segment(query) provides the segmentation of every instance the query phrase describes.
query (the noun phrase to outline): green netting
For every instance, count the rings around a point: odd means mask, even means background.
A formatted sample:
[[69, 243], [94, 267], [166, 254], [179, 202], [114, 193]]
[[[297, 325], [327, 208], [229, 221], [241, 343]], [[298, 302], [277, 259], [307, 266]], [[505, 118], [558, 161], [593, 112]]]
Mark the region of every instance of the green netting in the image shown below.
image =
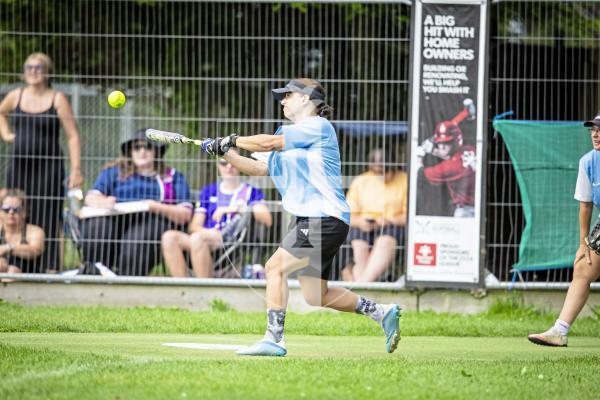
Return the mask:
[[512, 266], [516, 270], [531, 270], [560, 268], [572, 266], [574, 254], [579, 244], [578, 202], [573, 199], [580, 157], [591, 149], [590, 137], [582, 123], [525, 121], [507, 121], [499, 120], [494, 122], [493, 126], [501, 135], [510, 155], [516, 175], [522, 200], [525, 220], [525, 227], [521, 239], [518, 262]]

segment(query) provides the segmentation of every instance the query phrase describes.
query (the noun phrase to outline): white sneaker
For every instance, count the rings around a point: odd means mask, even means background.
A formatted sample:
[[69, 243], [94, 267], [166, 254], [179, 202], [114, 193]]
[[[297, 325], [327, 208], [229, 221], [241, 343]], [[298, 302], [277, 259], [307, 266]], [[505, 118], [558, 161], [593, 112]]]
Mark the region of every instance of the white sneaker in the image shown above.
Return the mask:
[[95, 264], [95, 268], [100, 272], [101, 276], [106, 277], [116, 277], [117, 275], [109, 268], [101, 263], [100, 262], [96, 262]]
[[554, 326], [545, 332], [537, 334], [532, 334], [528, 335], [528, 340], [536, 344], [545, 346], [562, 347], [567, 347], [568, 339], [566, 335], [562, 335]]

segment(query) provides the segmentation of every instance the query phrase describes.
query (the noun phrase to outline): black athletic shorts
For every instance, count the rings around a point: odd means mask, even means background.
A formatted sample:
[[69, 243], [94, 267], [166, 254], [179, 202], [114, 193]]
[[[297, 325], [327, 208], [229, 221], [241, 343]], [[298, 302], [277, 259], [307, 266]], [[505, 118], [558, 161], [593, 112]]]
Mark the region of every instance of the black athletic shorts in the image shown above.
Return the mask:
[[329, 278], [332, 262], [340, 247], [344, 243], [350, 227], [345, 223], [337, 218], [331, 217], [317, 218], [319, 217], [294, 217], [289, 226], [287, 235], [283, 238], [281, 247], [299, 259], [309, 257], [309, 265], [306, 267], [289, 276], [301, 275], [314, 277], [326, 280]]

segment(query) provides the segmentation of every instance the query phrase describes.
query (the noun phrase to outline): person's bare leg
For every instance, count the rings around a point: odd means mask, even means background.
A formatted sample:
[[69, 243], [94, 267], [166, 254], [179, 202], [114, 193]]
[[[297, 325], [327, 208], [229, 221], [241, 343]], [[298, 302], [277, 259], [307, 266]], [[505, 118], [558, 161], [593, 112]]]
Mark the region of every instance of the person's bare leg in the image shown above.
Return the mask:
[[282, 248], [278, 248], [278, 250], [270, 257], [265, 266], [267, 308], [272, 309], [285, 309], [287, 305], [288, 292], [287, 277], [290, 273], [299, 269], [307, 266], [309, 261], [308, 258], [299, 259], [295, 257], [287, 251]]
[[346, 289], [340, 288], [328, 288], [328, 282], [314, 277], [301, 276], [299, 279], [303, 295], [308, 304], [315, 306], [322, 306], [346, 312], [352, 312], [364, 315], [377, 322], [383, 329], [386, 339], [386, 351], [390, 353], [396, 350], [400, 337], [400, 328], [399, 324], [400, 312], [400, 307], [396, 304], [391, 304], [387, 305], [379, 304], [372, 300], [355, 294]]
[[559, 319], [568, 323], [569, 325], [573, 323], [586, 303], [589, 296], [591, 282], [592, 283], [600, 277], [600, 256], [592, 252], [590, 254], [592, 263], [588, 264], [585, 258], [581, 259], [575, 266], [572, 281], [570, 285], [560, 314]]
[[265, 266], [266, 286], [267, 314], [267, 328], [265, 333], [264, 340], [275, 343], [280, 343], [278, 351], [284, 348], [283, 339], [286, 311], [289, 293], [287, 278], [290, 273], [308, 265], [309, 258], [298, 259], [290, 253], [282, 248], [278, 248], [278, 250], [270, 257]]
[[166, 266], [171, 276], [176, 277], [188, 277], [187, 267], [184, 255], [184, 251], [190, 251], [190, 236], [182, 231], [170, 230], [163, 233], [161, 240], [162, 251]]
[[568, 345], [568, 334], [572, 324], [575, 320], [588, 299], [591, 283], [600, 277], [600, 257], [594, 253], [590, 253], [591, 263], [589, 265], [585, 257], [575, 264], [573, 278], [568, 290], [562, 309], [558, 318], [550, 329], [542, 333], [535, 333], [528, 335], [528, 339], [533, 343], [546, 346], [556, 346], [563, 347]]
[[284, 341], [284, 328], [288, 295], [287, 277], [289, 273], [304, 267], [308, 265], [309, 258], [298, 259], [290, 253], [282, 248], [278, 248], [278, 250], [270, 257], [265, 266], [265, 271], [267, 284], [266, 288], [267, 306], [267, 328], [263, 340], [248, 348], [239, 350], [237, 354], [244, 355], [277, 356], [285, 356], [287, 352]]
[[363, 274], [366, 270], [368, 266], [368, 263], [370, 251], [368, 241], [356, 239], [351, 241], [352, 249], [353, 253], [354, 265], [352, 269], [352, 277], [354, 281], [358, 280]]
[[354, 281], [353, 274], [353, 269], [354, 263], [352, 262], [343, 267], [341, 273], [342, 280], [348, 282], [352, 282]]
[[383, 235], [378, 237], [375, 241], [368, 260], [366, 269], [361, 277], [355, 277], [355, 279], [364, 282], [373, 282], [378, 280], [385, 271], [389, 268], [393, 261], [396, 254], [396, 247], [397, 243], [396, 239], [388, 235]]
[[[6, 270], [7, 271], [0, 271], [1, 272], [5, 272], [11, 274], [17, 274], [22, 273], [22, 270], [19, 268], [13, 265], [7, 265]], [[2, 279], [1, 282], [7, 283], [14, 282], [14, 279]]]
[[304, 298], [309, 305], [317, 307], [321, 306], [330, 308], [341, 311], [350, 312], [355, 311], [359, 296], [344, 288], [328, 288], [328, 281], [308, 276], [299, 276], [298, 278]]
[[191, 235], [191, 260], [193, 268], [197, 278], [210, 278], [213, 274], [213, 256], [212, 252], [221, 244], [221, 234], [215, 229], [201, 229], [200, 231], [196, 232]]
[[0, 273], [7, 273], [8, 271], [8, 267], [9, 267], [7, 259], [4, 257], [0, 257]]
[[8, 273], [15, 274], [22, 273], [22, 270], [19, 268], [13, 265], [10, 265], [8, 268]]

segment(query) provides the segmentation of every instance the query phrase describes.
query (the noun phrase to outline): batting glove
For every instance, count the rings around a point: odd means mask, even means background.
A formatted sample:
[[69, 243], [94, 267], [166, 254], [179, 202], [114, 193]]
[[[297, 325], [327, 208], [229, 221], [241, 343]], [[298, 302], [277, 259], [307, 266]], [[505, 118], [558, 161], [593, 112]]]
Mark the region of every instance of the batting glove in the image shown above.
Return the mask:
[[217, 141], [214, 139], [206, 139], [202, 141], [200, 146], [202, 151], [211, 156], [217, 156], [218, 148]]
[[237, 134], [230, 134], [230, 135], [224, 138], [220, 139], [219, 143], [219, 147], [220, 151], [223, 154], [219, 154], [221, 155], [225, 154], [230, 148], [235, 147], [236, 147], [236, 143], [238, 136]]
[[434, 146], [434, 144], [432, 140], [430, 139], [425, 139], [420, 146], [426, 154], [428, 154], [432, 153]]

